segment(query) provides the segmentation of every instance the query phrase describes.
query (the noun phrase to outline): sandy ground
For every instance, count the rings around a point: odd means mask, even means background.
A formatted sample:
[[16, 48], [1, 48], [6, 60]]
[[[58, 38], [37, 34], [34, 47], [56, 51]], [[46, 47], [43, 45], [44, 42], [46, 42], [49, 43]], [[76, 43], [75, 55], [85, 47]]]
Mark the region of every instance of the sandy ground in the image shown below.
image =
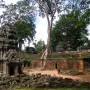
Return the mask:
[[70, 78], [74, 80], [86, 81], [90, 82], [90, 75], [81, 75], [73, 76], [67, 75], [63, 75], [57, 72], [59, 71], [55, 70], [42, 70], [40, 68], [36, 69], [24, 69], [24, 71], [23, 72], [28, 75], [36, 74], [41, 73], [42, 75], [46, 75], [44, 74], [49, 75], [56, 77], [69, 78]]

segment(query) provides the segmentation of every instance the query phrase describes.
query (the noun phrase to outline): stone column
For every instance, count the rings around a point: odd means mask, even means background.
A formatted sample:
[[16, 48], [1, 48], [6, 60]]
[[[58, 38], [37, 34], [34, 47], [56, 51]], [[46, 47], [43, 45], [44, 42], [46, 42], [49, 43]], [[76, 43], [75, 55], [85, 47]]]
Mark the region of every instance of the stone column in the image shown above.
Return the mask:
[[21, 73], [23, 73], [24, 65], [22, 62], [21, 69]]
[[4, 75], [8, 75], [8, 66], [6, 61], [4, 62], [3, 63], [3, 73]]
[[19, 74], [18, 71], [18, 65], [16, 65], [14, 71], [16, 76], [17, 75]]

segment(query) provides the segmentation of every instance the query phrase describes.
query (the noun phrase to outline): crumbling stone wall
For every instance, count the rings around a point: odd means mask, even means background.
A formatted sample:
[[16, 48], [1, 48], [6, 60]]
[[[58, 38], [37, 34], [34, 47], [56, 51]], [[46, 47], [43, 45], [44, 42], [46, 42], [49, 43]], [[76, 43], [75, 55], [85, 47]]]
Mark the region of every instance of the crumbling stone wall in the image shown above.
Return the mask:
[[[83, 62], [84, 64], [83, 60], [48, 60], [47, 59], [46, 64], [44, 69], [49, 70], [55, 70], [53, 69], [62, 70], [68, 70], [73, 69], [78, 71], [83, 72], [84, 68], [84, 66]], [[40, 60], [36, 60], [38, 61], [32, 61], [31, 64], [31, 68], [35, 68], [42, 67], [42, 62], [44, 61]]]

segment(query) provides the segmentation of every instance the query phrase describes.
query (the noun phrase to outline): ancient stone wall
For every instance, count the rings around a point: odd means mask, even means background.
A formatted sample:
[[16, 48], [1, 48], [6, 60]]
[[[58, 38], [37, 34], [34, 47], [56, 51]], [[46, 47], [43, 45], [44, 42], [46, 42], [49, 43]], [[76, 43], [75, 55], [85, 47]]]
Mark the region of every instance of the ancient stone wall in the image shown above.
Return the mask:
[[[58, 70], [68, 70], [72, 69], [77, 70], [83, 72], [84, 68], [83, 60], [48, 60], [47, 59], [46, 64], [44, 69], [49, 70], [57, 69]], [[42, 62], [44, 62], [42, 60], [38, 60], [36, 61], [32, 61], [31, 64], [31, 68], [38, 68], [42, 66]]]
[[37, 61], [32, 61], [31, 64], [31, 68], [37, 68], [38, 66], [38, 68], [41, 67], [42, 67], [42, 60], [35, 60]]

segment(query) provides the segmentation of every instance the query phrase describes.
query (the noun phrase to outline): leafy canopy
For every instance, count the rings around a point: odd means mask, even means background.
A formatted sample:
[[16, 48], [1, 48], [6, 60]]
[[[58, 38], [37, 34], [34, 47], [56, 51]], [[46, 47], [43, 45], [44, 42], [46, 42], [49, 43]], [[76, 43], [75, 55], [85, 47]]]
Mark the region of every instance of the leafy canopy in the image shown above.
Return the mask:
[[38, 53], [39, 52], [43, 52], [41, 51], [45, 50], [45, 45], [44, 41], [41, 40], [36, 43], [35, 41], [34, 46]]
[[80, 47], [87, 41], [87, 37], [86, 36], [88, 35], [87, 30], [86, 28], [89, 23], [90, 19], [90, 11], [88, 10], [83, 14], [82, 14], [78, 11], [72, 11], [70, 14], [62, 15], [55, 25], [52, 32], [52, 41], [51, 39], [53, 49], [55, 49], [59, 42], [62, 47], [63, 48], [66, 50], [78, 50], [76, 49]]
[[33, 38], [36, 32], [35, 31], [35, 26], [33, 22], [32, 21], [29, 23], [28, 23], [24, 21], [17, 21], [15, 24], [16, 29], [17, 33], [18, 40], [20, 41], [24, 41], [26, 39], [29, 41], [33, 40]]

